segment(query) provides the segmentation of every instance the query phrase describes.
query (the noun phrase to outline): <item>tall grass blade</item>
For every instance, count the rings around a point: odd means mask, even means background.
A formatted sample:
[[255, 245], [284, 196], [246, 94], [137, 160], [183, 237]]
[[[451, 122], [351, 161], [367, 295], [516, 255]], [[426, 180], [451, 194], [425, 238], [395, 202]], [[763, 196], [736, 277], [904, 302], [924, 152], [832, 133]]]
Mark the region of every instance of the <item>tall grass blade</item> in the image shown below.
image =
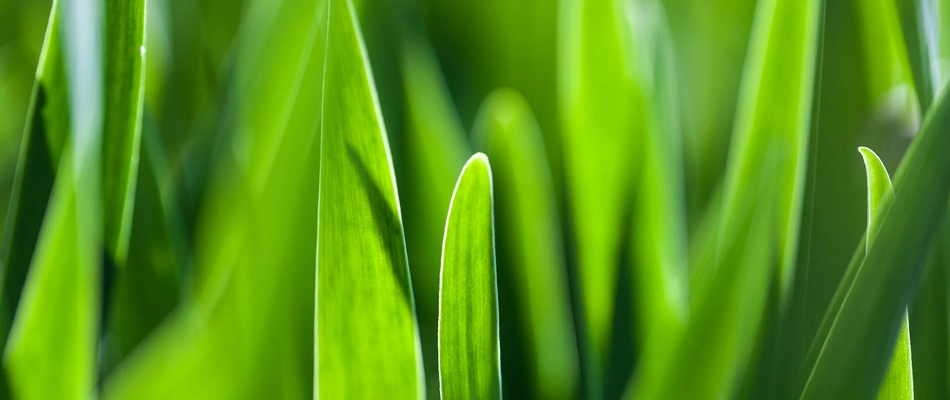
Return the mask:
[[487, 157], [480, 153], [472, 156], [463, 168], [453, 193], [446, 222], [440, 278], [439, 345], [440, 392], [443, 399], [501, 399], [501, 381], [495, 253], [492, 173]]
[[388, 142], [354, 9], [349, 1], [331, 0], [330, 5], [324, 92], [324, 108], [322, 128], [322, 149], [317, 250], [316, 340], [315, 395], [324, 398], [419, 398], [424, 392], [422, 369], [414, 302], [410, 283], [401, 216]]

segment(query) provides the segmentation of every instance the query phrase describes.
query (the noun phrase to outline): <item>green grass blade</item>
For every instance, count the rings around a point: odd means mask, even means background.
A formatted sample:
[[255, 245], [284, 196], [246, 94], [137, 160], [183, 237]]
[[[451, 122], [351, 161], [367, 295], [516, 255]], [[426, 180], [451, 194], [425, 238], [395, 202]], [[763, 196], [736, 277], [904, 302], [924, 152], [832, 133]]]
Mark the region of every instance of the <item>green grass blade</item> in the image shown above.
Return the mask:
[[144, 93], [145, 23], [145, 0], [106, 0], [105, 13], [105, 92], [104, 100], [107, 112], [103, 122], [102, 174], [104, 221], [104, 234], [105, 246], [118, 265], [123, 265], [127, 255], [133, 213], [139, 154]]
[[630, 244], [633, 280], [640, 354], [638, 369], [631, 383], [649, 386], [661, 377], [665, 367], [673, 356], [677, 345], [686, 325], [688, 313], [688, 282], [686, 217], [679, 107], [675, 77], [675, 60], [672, 53], [672, 39], [667, 27], [665, 11], [657, 0], [634, 1], [627, 14], [628, 23], [635, 28], [638, 83], [644, 98], [644, 127], [639, 136], [641, 158], [638, 162]]
[[97, 1], [65, 0], [54, 5], [52, 12], [62, 18], [58, 38], [62, 46], [68, 92], [70, 133], [63, 159], [59, 166], [50, 205], [43, 222], [36, 250], [24, 286], [23, 292], [3, 355], [3, 362], [14, 397], [22, 399], [85, 398], [96, 396], [98, 331], [100, 322], [99, 287], [102, 237], [99, 183], [99, 151], [103, 109], [100, 58], [100, 18]]
[[945, 217], [933, 247], [918, 290], [910, 310], [911, 347], [928, 351], [918, 351], [913, 354], [914, 386], [915, 397], [922, 399], [950, 398], [950, 385], [945, 377], [950, 376], [950, 361], [947, 356], [950, 352], [950, 335], [948, 322], [950, 301], [947, 295], [947, 273], [950, 269], [950, 213]]
[[424, 396], [424, 387], [413, 296], [411, 290], [401, 215], [387, 138], [354, 9], [349, 1], [331, 0], [330, 5], [324, 92], [324, 102], [317, 248], [316, 345], [315, 390], [321, 398], [416, 398]]
[[947, 200], [950, 195], [950, 161], [945, 156], [950, 150], [950, 138], [946, 135], [950, 122], [950, 103], [945, 92], [928, 112], [921, 129], [904, 158], [895, 177], [895, 198], [882, 220], [877, 239], [870, 246], [866, 257], [855, 274], [838, 309], [829, 309], [829, 313], [835, 316], [826, 337], [816, 337], [815, 343], [821, 343], [820, 351], [801, 397], [805, 399], [833, 397], [870, 397], [875, 393], [885, 373], [906, 306], [923, 268], [923, 262], [931, 239], [947, 208]]
[[51, 10], [42, 51], [39, 59], [29, 112], [22, 140], [0, 254], [0, 270], [2, 274], [2, 296], [0, 300], [0, 344], [5, 343], [18, 304], [46, 211], [64, 145], [69, 137], [69, 93], [66, 84], [66, 74], [60, 38], [61, 23], [55, 3]]
[[[493, 183], [495, 187], [495, 209], [497, 216], [498, 270], [514, 282], [512, 299], [519, 309], [510, 311], [518, 316], [520, 333], [528, 349], [526, 353], [528, 371], [505, 371], [507, 381], [529, 377], [530, 387], [542, 399], [567, 399], [576, 397], [579, 380], [577, 348], [570, 305], [563, 245], [553, 184], [539, 127], [525, 98], [513, 89], [498, 89], [486, 98], [476, 118], [473, 133], [476, 142], [493, 160]], [[502, 354], [503, 358], [516, 353], [516, 348]], [[515, 304], [501, 304], [501, 307], [513, 307]]]
[[[908, 317], [905, 311], [896, 345], [885, 379], [878, 394], [878, 399], [913, 399], [913, 379]], [[877, 155], [871, 150], [865, 147], [860, 147], [859, 151], [863, 157], [867, 173], [868, 189], [868, 227], [867, 231], [869, 248], [879, 231], [882, 212], [893, 198], [893, 188], [888, 174], [883, 164]]]
[[606, 366], [617, 286], [616, 282], [627, 213], [626, 196], [630, 191], [633, 174], [633, 161], [639, 157], [634, 146], [635, 133], [639, 126], [639, 93], [628, 70], [627, 53], [632, 45], [623, 17], [623, 4], [618, 1], [564, 0], [560, 3], [558, 78], [559, 112], [561, 116], [564, 176], [567, 195], [565, 201], [574, 233], [578, 277], [583, 316], [579, 321], [584, 327], [587, 346], [585, 368], [590, 375], [588, 388], [595, 392], [603, 387], [602, 371]]
[[440, 394], [445, 399], [501, 399], [501, 382], [496, 273], [495, 268], [493, 191], [491, 170], [487, 157], [477, 152], [464, 166], [453, 193], [446, 222], [440, 278], [439, 345]]

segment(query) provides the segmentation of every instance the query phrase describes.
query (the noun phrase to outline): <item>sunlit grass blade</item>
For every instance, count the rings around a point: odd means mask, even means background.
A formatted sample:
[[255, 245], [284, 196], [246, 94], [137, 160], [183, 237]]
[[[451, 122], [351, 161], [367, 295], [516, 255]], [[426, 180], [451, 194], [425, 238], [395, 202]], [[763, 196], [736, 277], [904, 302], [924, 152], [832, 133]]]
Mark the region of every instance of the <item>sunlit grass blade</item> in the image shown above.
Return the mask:
[[562, 130], [563, 161], [566, 196], [565, 200], [574, 239], [582, 313], [579, 321], [585, 334], [580, 337], [586, 342], [584, 363], [591, 397], [597, 397], [603, 386], [602, 371], [606, 366], [617, 286], [617, 276], [627, 215], [627, 195], [632, 187], [634, 162], [639, 156], [634, 144], [635, 133], [639, 127], [640, 98], [638, 90], [629, 72], [627, 54], [633, 44], [624, 20], [624, 4], [616, 1], [564, 0], [559, 3], [558, 49], [558, 99]]
[[907, 304], [923, 268], [925, 257], [934, 233], [947, 210], [947, 200], [950, 193], [950, 160], [946, 156], [950, 151], [950, 137], [946, 134], [950, 126], [950, 103], [945, 92], [928, 112], [921, 128], [895, 175], [895, 199], [884, 215], [877, 236], [851, 282], [843, 282], [839, 290], [847, 293], [838, 307], [829, 309], [829, 314], [834, 316], [826, 337], [820, 334], [814, 340], [820, 350], [813, 368], [806, 364], [810, 374], [801, 397], [805, 399], [835, 397], [869, 397], [874, 395], [885, 373]]
[[144, 93], [145, 23], [145, 0], [105, 0], [105, 38], [104, 56], [105, 76], [104, 99], [107, 112], [103, 122], [102, 173], [104, 221], [103, 230], [106, 249], [119, 266], [125, 263], [133, 214], [139, 154]]
[[[576, 397], [579, 381], [579, 372], [575, 334], [569, 299], [564, 251], [553, 184], [539, 127], [526, 100], [514, 89], [498, 89], [487, 97], [480, 109], [473, 130], [474, 140], [492, 159], [495, 208], [497, 219], [497, 261], [499, 274], [513, 282], [510, 300], [499, 305], [517, 317], [517, 331], [523, 338], [527, 370], [503, 371], [506, 382], [528, 378], [531, 391], [546, 399], [566, 399]], [[501, 358], [519, 356], [518, 349], [501, 344], [506, 349]]]
[[99, 56], [101, 49], [99, 3], [93, 0], [65, 0], [54, 5], [53, 10], [62, 26], [54, 22], [51, 37], [58, 36], [64, 62], [68, 96], [68, 113], [69, 135], [62, 162], [59, 166], [50, 204], [42, 225], [35, 254], [24, 284], [23, 292], [3, 355], [3, 361], [12, 395], [20, 399], [83, 398], [96, 397], [98, 332], [100, 323], [100, 269], [102, 241], [99, 156], [103, 113], [102, 72]]
[[331, 0], [330, 4], [325, 75], [318, 233], [317, 240], [316, 338], [315, 395], [324, 398], [421, 398], [424, 389], [414, 303], [409, 275], [401, 215], [387, 137], [380, 115], [372, 77], [353, 7], [349, 1]]
[[[715, 253], [708, 264], [699, 264], [692, 280], [689, 324], [681, 345], [663, 380], [659, 398], [704, 398], [735, 395], [741, 374], [751, 358], [766, 308], [767, 296], [775, 278], [782, 306], [787, 300], [794, 268], [806, 161], [821, 5], [821, 0], [801, 1], [774, 0], [758, 3], [744, 72], [726, 176]], [[764, 228], [751, 221], [768, 221]]]
[[[873, 151], [865, 147], [860, 147], [859, 151], [863, 157], [867, 173], [868, 191], [868, 216], [867, 241], [869, 250], [874, 239], [878, 233], [883, 212], [894, 196], [893, 189], [889, 176], [882, 162]], [[898, 338], [884, 381], [878, 394], [878, 399], [913, 399], [913, 379], [908, 317], [905, 311]]]
[[2, 276], [2, 296], [0, 300], [0, 344], [5, 343], [20, 297], [29, 266], [32, 261], [41, 226], [47, 207], [64, 145], [69, 139], [69, 94], [66, 81], [65, 64], [60, 36], [61, 18], [56, 11], [58, 2], [54, 2], [51, 10], [42, 51], [39, 60], [32, 96], [21, 145], [0, 252], [0, 272]]
[[439, 361], [440, 393], [443, 399], [500, 399], [502, 390], [498, 330], [498, 314], [495, 251], [492, 173], [487, 157], [479, 152], [470, 158], [463, 168], [453, 193], [446, 221], [440, 277], [439, 335]]

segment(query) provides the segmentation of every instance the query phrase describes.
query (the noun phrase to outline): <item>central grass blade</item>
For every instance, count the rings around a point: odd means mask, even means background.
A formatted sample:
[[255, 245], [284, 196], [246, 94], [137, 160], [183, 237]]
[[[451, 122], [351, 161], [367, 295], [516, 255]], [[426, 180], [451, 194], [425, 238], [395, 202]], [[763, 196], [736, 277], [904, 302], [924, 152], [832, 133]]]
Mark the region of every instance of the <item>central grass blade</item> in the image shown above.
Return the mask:
[[922, 271], [930, 242], [946, 211], [950, 187], [950, 137], [950, 102], [945, 91], [927, 113], [921, 129], [904, 158], [895, 177], [895, 198], [883, 217], [877, 237], [869, 247], [865, 259], [856, 267], [850, 268], [838, 289], [846, 295], [837, 293], [812, 347], [817, 353], [801, 398], [867, 398], [875, 394], [886, 371], [907, 305]]
[[492, 176], [487, 157], [479, 152], [473, 156], [463, 168], [451, 199], [445, 228], [440, 282], [439, 341], [440, 392], [443, 399], [501, 399], [500, 354], [498, 332], [498, 312], [494, 241]]
[[[56, 177], [49, 206], [42, 224], [36, 249], [3, 355], [3, 363], [13, 397], [21, 399], [76, 399], [96, 397], [98, 332], [100, 321], [100, 269], [102, 240], [99, 179], [100, 151], [103, 108], [99, 3], [94, 0], [62, 0], [54, 4], [47, 42], [58, 41], [65, 68], [64, 76], [68, 101], [68, 115], [59, 114], [60, 123], [68, 123], [70, 133]], [[47, 54], [56, 47], [51, 44], [46, 47]]]
[[353, 7], [349, 1], [331, 0], [325, 75], [321, 170], [317, 248], [316, 344], [315, 391], [320, 398], [383, 398], [406, 399], [422, 397], [424, 391], [421, 355], [401, 217], [387, 136], [380, 114], [372, 76]]
[[627, 53], [633, 44], [624, 20], [623, 2], [611, 0], [562, 0], [560, 4], [558, 78], [559, 111], [562, 119], [564, 176], [567, 195], [565, 201], [574, 233], [578, 276], [583, 315], [579, 322], [584, 326], [582, 340], [589, 345], [582, 347], [590, 397], [596, 398], [603, 389], [603, 371], [606, 367], [611, 339], [618, 271], [623, 245], [622, 241], [628, 214], [627, 197], [632, 183], [634, 162], [639, 156], [635, 150], [634, 141], [639, 125], [640, 98], [638, 90], [628, 70]]
[[526, 366], [528, 371], [505, 367], [505, 381], [510, 382], [527, 378], [526, 386], [545, 399], [570, 399], [577, 395], [579, 376], [576, 341], [570, 306], [562, 239], [553, 184], [540, 130], [526, 99], [513, 89], [498, 89], [487, 97], [480, 109], [473, 129], [475, 139], [493, 160], [493, 179], [497, 220], [498, 268], [503, 278], [512, 282], [508, 303], [502, 296], [501, 311], [503, 321], [506, 311], [515, 316], [517, 334], [526, 348], [522, 355], [519, 348], [502, 343], [506, 350], [502, 355], [503, 363], [509, 358], [521, 356]]
[[[913, 379], [908, 317], [905, 310], [903, 320], [889, 368], [878, 394], [878, 400], [888, 400], [913, 399]], [[877, 155], [871, 150], [865, 147], [860, 147], [859, 151], [863, 157], [867, 173], [868, 189], [868, 216], [867, 241], [869, 249], [880, 228], [880, 220], [886, 207], [893, 198], [893, 188], [888, 174], [883, 164]]]
[[122, 266], [126, 261], [132, 220], [139, 155], [144, 93], [145, 23], [145, 12], [146, 0], [106, 0], [105, 13], [105, 76], [104, 99], [107, 112], [103, 121], [102, 172], [104, 223], [104, 245], [118, 266]]

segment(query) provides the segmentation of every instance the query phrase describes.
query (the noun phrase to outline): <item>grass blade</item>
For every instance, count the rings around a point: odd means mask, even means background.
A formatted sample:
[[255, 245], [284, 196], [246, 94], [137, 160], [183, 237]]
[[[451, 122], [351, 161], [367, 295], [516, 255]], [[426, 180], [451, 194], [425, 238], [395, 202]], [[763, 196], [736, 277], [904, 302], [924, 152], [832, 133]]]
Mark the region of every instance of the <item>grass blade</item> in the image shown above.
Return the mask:
[[483, 399], [501, 399], [500, 352], [498, 334], [498, 312], [494, 241], [492, 172], [486, 155], [479, 153], [472, 156], [463, 168], [453, 193], [446, 222], [440, 278], [439, 349], [440, 391], [444, 399], [478, 398]]
[[639, 92], [628, 71], [627, 54], [632, 45], [623, 21], [623, 4], [617, 1], [564, 0], [559, 5], [558, 50], [558, 80], [559, 112], [562, 119], [563, 160], [566, 195], [565, 201], [574, 233], [578, 277], [583, 314], [578, 321], [584, 328], [585, 369], [589, 375], [590, 397], [600, 397], [603, 385], [602, 370], [606, 367], [617, 287], [616, 283], [628, 208], [625, 195], [630, 192], [634, 163], [639, 156], [634, 145], [635, 132], [639, 127]]
[[[507, 311], [515, 314], [519, 325], [517, 329], [528, 349], [523, 357], [528, 370], [504, 370], [505, 380], [509, 382], [530, 377], [529, 388], [542, 399], [572, 399], [577, 393], [579, 377], [576, 342], [570, 304], [561, 232], [554, 189], [540, 130], [526, 99], [513, 89], [498, 89], [487, 97], [479, 112], [473, 129], [475, 141], [492, 158], [497, 220], [498, 270], [512, 282], [513, 294], [508, 302], [501, 298], [502, 316], [506, 307], [518, 309]], [[517, 348], [501, 343], [505, 350], [501, 359], [518, 356]]]
[[950, 195], [950, 161], [945, 156], [950, 150], [950, 138], [946, 134], [950, 125], [950, 105], [945, 92], [927, 113], [921, 129], [904, 158], [895, 177], [895, 199], [883, 218], [877, 240], [873, 242], [849, 286], [838, 288], [847, 292], [838, 308], [829, 309], [829, 315], [835, 315], [826, 337], [818, 336], [815, 340], [821, 349], [801, 397], [805, 399], [848, 396], [869, 397], [875, 393], [884, 375], [901, 322], [901, 318], [922, 270], [930, 240], [947, 208], [947, 200]]
[[145, 0], [106, 0], [105, 9], [105, 79], [104, 99], [107, 112], [103, 122], [102, 161], [103, 209], [109, 211], [104, 213], [104, 238], [106, 248], [119, 266], [123, 265], [126, 259], [132, 221], [139, 154], [144, 93], [145, 23]]
[[[878, 399], [913, 399], [913, 380], [909, 328], [909, 321], [905, 311], [898, 338], [885, 379], [878, 394]], [[893, 188], [888, 174], [879, 157], [871, 150], [865, 147], [860, 147], [859, 151], [863, 157], [867, 172], [868, 190], [868, 250], [879, 230], [882, 212], [893, 198]]]
[[401, 215], [387, 138], [354, 9], [349, 1], [331, 0], [330, 5], [324, 92], [324, 99], [334, 99], [324, 103], [318, 234], [317, 239], [316, 354], [315, 383], [317, 395], [324, 398], [417, 398], [423, 396], [424, 388], [413, 295], [411, 290]]

